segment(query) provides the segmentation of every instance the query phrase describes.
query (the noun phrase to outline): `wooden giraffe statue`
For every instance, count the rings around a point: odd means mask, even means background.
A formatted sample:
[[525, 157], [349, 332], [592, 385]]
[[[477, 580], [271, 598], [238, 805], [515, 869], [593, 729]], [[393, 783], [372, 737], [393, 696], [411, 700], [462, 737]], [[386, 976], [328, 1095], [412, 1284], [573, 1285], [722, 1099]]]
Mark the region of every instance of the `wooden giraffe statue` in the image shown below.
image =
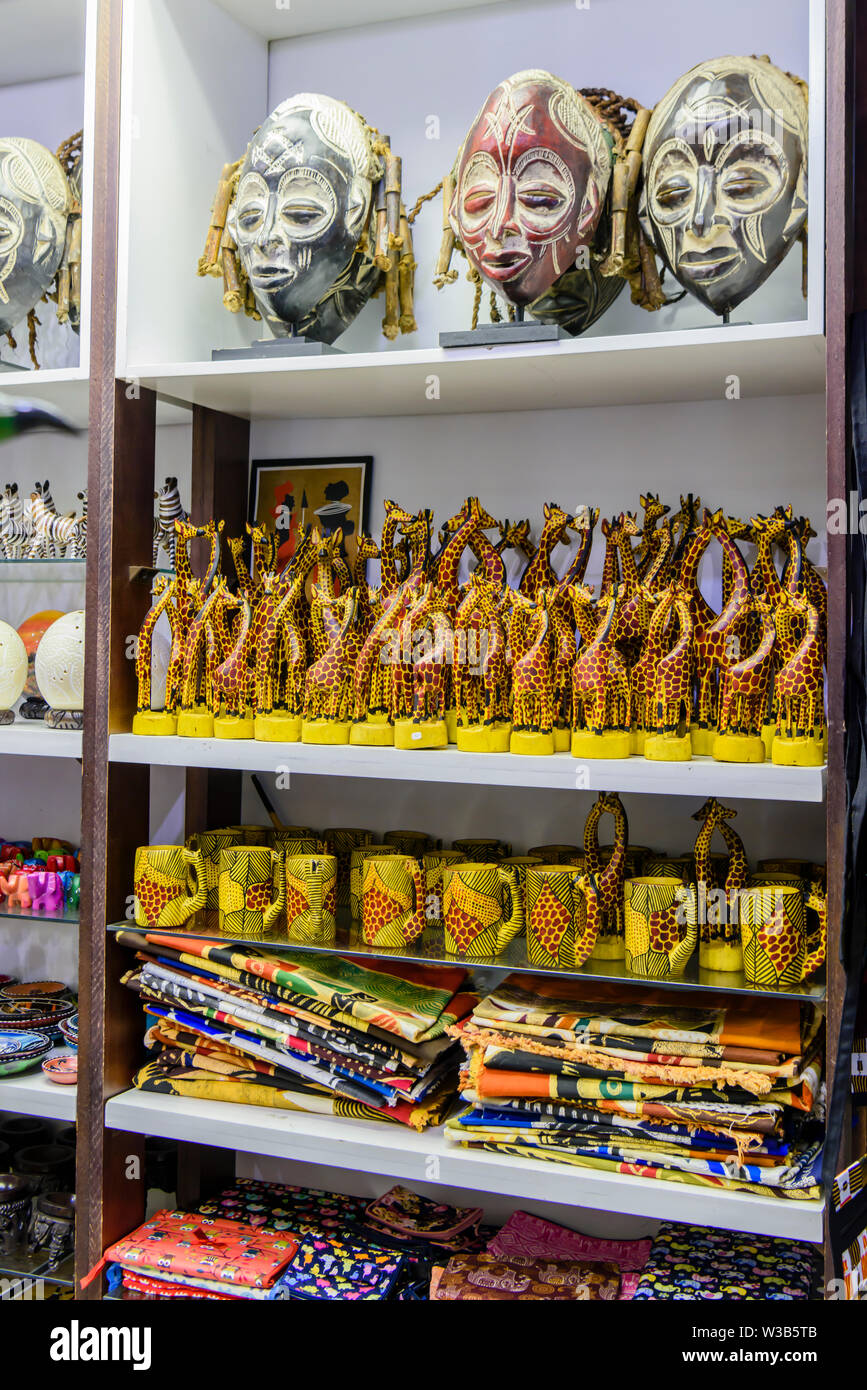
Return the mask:
[[[727, 822], [736, 816], [736, 811], [725, 807], [715, 798], [710, 798], [692, 817], [702, 824], [695, 841], [694, 858], [700, 944], [699, 963], [701, 968], [719, 972], [739, 972], [744, 968], [740, 937], [739, 911], [740, 893], [748, 886], [749, 868], [745, 850], [740, 837]], [[714, 830], [719, 830], [728, 850], [728, 866], [723, 882], [718, 882], [710, 852]]]
[[323, 535], [318, 529], [314, 529], [313, 539], [316, 550], [316, 581], [311, 609], [311, 635], [313, 660], [320, 658], [330, 646], [339, 628], [331, 601], [337, 596], [335, 586], [335, 560], [343, 540], [343, 530], [339, 528], [331, 534]]
[[619, 549], [618, 544], [618, 523], [616, 517], [611, 520], [603, 519], [600, 530], [605, 539], [606, 545], [600, 589], [600, 600], [607, 598], [620, 581]]
[[246, 596], [226, 596], [225, 605], [240, 611], [240, 618], [233, 649], [221, 664], [215, 669], [213, 677], [213, 698], [214, 732], [217, 737], [238, 739], [254, 737], [256, 655], [252, 643], [252, 609]]
[[775, 627], [778, 633], [782, 619], [788, 611], [806, 618], [806, 631], [796, 650], [775, 675], [774, 684], [775, 733], [772, 748], [772, 759], [775, 764], [802, 766], [820, 766], [825, 762], [824, 665], [818, 611], [805, 594], [784, 592], [775, 613]]
[[469, 584], [455, 621], [455, 661], [453, 669], [454, 694], [457, 722], [457, 747], [463, 751], [484, 752], [508, 752], [511, 733], [509, 669], [506, 660], [506, 635], [503, 620], [503, 609], [509, 598], [483, 579], [474, 574]]
[[638, 659], [648, 631], [652, 610], [635, 563], [631, 539], [638, 534], [637, 519], [632, 513], [623, 512], [610, 530], [618, 549], [620, 571], [622, 579], [619, 589], [619, 600], [613, 639], [629, 667], [633, 666]]
[[759, 762], [765, 761], [766, 749], [762, 736], [773, 679], [776, 633], [772, 609], [765, 598], [759, 595], [753, 602], [761, 624], [759, 641], [751, 653], [728, 667], [721, 674], [718, 717], [717, 722], [718, 732], [713, 744], [713, 757], [718, 761]]
[[446, 597], [428, 580], [420, 596], [406, 614], [401, 627], [401, 647], [412, 652], [410, 704], [411, 717], [402, 716], [396, 707], [393, 715], [395, 726], [395, 747], [413, 749], [448, 746], [448, 734], [445, 720], [447, 695], [445, 671], [454, 649], [454, 636]]
[[380, 586], [383, 599], [394, 592], [407, 575], [400, 575], [398, 570], [399, 556], [398, 552], [402, 550], [404, 555], [408, 560], [408, 549], [403, 541], [397, 542], [398, 528], [415, 521], [414, 514], [407, 512], [391, 499], [386, 499], [384, 503], [386, 518], [382, 528], [380, 544], [381, 582]]
[[174, 602], [178, 579], [165, 575], [159, 575], [154, 578], [153, 593], [154, 602], [141, 627], [136, 646], [136, 671], [138, 688], [137, 703], [137, 712], [133, 720], [132, 733], [153, 736], [173, 736], [177, 729], [177, 719], [173, 710], [169, 711], [165, 708], [166, 693], [165, 688], [159, 695], [163, 708], [153, 709], [152, 673], [154, 632], [164, 613], [173, 635], [177, 618]]
[[654, 686], [657, 668], [670, 643], [668, 633], [671, 622], [674, 599], [676, 589], [672, 583], [667, 589], [652, 595], [648, 590], [648, 601], [654, 604], [646, 638], [638, 660], [629, 673], [632, 725], [631, 747], [634, 754], [643, 755], [647, 736], [655, 729]]
[[556, 545], [563, 541], [567, 530], [576, 528], [575, 518], [555, 503], [546, 503], [543, 508], [544, 522], [537, 550], [521, 578], [518, 592], [535, 601], [543, 590], [556, 587], [557, 577], [551, 565], [551, 555]]
[[[511, 524], [507, 518], [500, 529], [500, 539], [495, 544], [495, 548], [505, 561], [506, 552], [511, 551], [518, 557], [523, 556], [527, 563], [531, 562], [538, 549], [531, 538], [531, 524], [528, 518]], [[509, 576], [510, 567], [507, 563], [507, 582], [519, 581], [520, 576], [514, 572]]]
[[[177, 733], [182, 737], [212, 737], [214, 733], [213, 710], [213, 687], [215, 644], [211, 627], [216, 609], [225, 602], [235, 602], [229, 597], [225, 579], [221, 577], [203, 598], [186, 634], [183, 656], [183, 671], [180, 689], [180, 708]], [[204, 593], [203, 587], [194, 580], [189, 589], [194, 596], [199, 597]]]
[[709, 624], [695, 623], [693, 636], [696, 688], [692, 741], [694, 755], [711, 756], [718, 729], [719, 691], [722, 675], [728, 667], [739, 661], [752, 606], [749, 572], [735, 541], [730, 537], [724, 513], [720, 510], [713, 514], [706, 512], [705, 518], [710, 534], [720, 542], [729, 566], [731, 577], [729, 598], [721, 613]]
[[[811, 526], [808, 518], [802, 517], [795, 519], [791, 517], [792, 508], [788, 507], [787, 512], [792, 524], [788, 531], [788, 557], [783, 576], [783, 586], [790, 590], [802, 588], [809, 600], [817, 609], [819, 616], [819, 633], [822, 643], [823, 653], [827, 654], [827, 589], [818, 571], [806, 555], [806, 547], [810, 539], [815, 538], [816, 533]], [[783, 509], [777, 508], [778, 515]]]
[[509, 591], [512, 613], [511, 631], [519, 614], [522, 632], [521, 655], [514, 659], [512, 673], [512, 732], [510, 740], [510, 752], [523, 755], [546, 755], [554, 752], [553, 718], [552, 637], [548, 607], [551, 591], [542, 589], [537, 600], [532, 601], [517, 591]]
[[268, 615], [259, 637], [256, 652], [256, 715], [254, 725], [254, 737], [263, 741], [295, 742], [300, 740], [304, 685], [307, 663], [304, 635], [295, 618], [295, 607], [306, 580], [306, 571], [302, 566], [288, 585], [272, 571], [263, 578], [263, 601], [268, 603]]
[[368, 581], [368, 565], [371, 560], [379, 560], [381, 555], [380, 548], [369, 534], [361, 533], [357, 539], [356, 554], [353, 567], [353, 585], [359, 590], [359, 603], [368, 621], [368, 625], [372, 627], [378, 605], [381, 586], [374, 593]]
[[673, 608], [678, 626], [677, 636], [668, 651], [663, 654], [655, 670], [652, 693], [652, 708], [654, 715], [654, 726], [645, 739], [644, 757], [656, 761], [685, 761], [691, 758], [690, 722], [694, 626], [687, 597], [677, 588], [673, 598]]
[[572, 586], [569, 592], [576, 623], [582, 640], [572, 671], [572, 755], [579, 758], [624, 758], [631, 754], [629, 677], [624, 658], [613, 641], [621, 592], [616, 588], [600, 603], [601, 619], [597, 622], [592, 606], [592, 590], [584, 586]]
[[567, 752], [571, 749], [573, 717], [572, 709], [573, 701], [572, 673], [576, 658], [576, 643], [573, 614], [568, 592], [560, 590], [560, 585], [552, 593], [548, 609], [554, 646], [552, 673], [554, 712], [554, 752]]
[[649, 569], [657, 554], [662, 534], [656, 527], [670, 511], [670, 507], [660, 501], [658, 494], [649, 493], [640, 495], [640, 502], [644, 512], [639, 551], [636, 557], [636, 567], [642, 580], [646, 582]]
[[[600, 917], [596, 946], [591, 954], [592, 959], [622, 959], [625, 953], [624, 886], [627, 864], [628, 840], [628, 823], [625, 810], [617, 793], [601, 793], [592, 807], [585, 823], [583, 842], [584, 854], [584, 873], [596, 879]], [[604, 868], [602, 854], [598, 839], [598, 825], [603, 814], [612, 814], [615, 829], [613, 846]]]
[[[446, 596], [452, 615], [456, 614], [461, 598], [460, 571], [461, 563], [465, 551], [477, 538], [484, 525], [489, 527], [499, 525], [483, 511], [478, 498], [468, 497], [459, 512], [445, 524], [441, 533], [445, 540], [436, 562], [436, 587]], [[498, 555], [499, 564], [504, 564]]]
[[349, 741], [353, 701], [353, 674], [364, 641], [357, 627], [358, 609], [358, 594], [354, 587], [330, 602], [338, 617], [340, 630], [326, 653], [307, 670], [305, 685], [304, 719], [302, 727], [302, 742], [320, 744], [343, 744]]

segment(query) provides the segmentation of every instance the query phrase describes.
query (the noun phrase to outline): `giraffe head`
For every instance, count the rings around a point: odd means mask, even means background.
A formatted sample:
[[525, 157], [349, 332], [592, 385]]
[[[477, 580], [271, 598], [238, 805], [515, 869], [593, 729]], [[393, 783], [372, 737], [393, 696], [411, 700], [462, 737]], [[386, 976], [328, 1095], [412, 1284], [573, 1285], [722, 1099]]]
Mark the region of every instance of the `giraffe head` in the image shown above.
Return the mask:
[[619, 515], [618, 521], [620, 537], [633, 537], [639, 535], [639, 530], [636, 513], [624, 512]]
[[715, 824], [734, 818], [737, 814], [736, 810], [723, 806], [716, 798], [710, 797], [698, 811], [692, 814], [692, 818], [697, 821], [706, 822], [711, 821]]
[[500, 525], [500, 541], [496, 548], [501, 551], [509, 548], [523, 551], [526, 555], [533, 544], [530, 539], [531, 524], [528, 518], [511, 524], [507, 518], [504, 523]]
[[557, 539], [561, 539], [566, 528], [571, 525], [573, 520], [572, 516], [556, 503], [545, 503], [543, 508], [544, 518], [544, 529], [549, 536], [553, 536]]
[[599, 518], [600, 509], [590, 507], [586, 504], [579, 504], [576, 508], [568, 527], [579, 534], [585, 534], [594, 530]]
[[501, 523], [490, 515], [482, 506], [478, 497], [469, 497], [464, 505], [468, 510], [468, 515], [472, 516], [479, 528], [483, 530], [493, 529], [502, 530]]
[[670, 511], [670, 506], [661, 502], [658, 494], [649, 493], [640, 495], [640, 502], [644, 512], [644, 526], [648, 529], [653, 527], [662, 516], [667, 515]]
[[387, 519], [402, 527], [406, 523], [412, 522], [415, 518], [415, 514], [408, 512], [391, 499], [385, 499], [384, 503]]
[[380, 549], [371, 535], [361, 532], [357, 538], [357, 553], [358, 559], [362, 562], [373, 559], [379, 559], [381, 554]]

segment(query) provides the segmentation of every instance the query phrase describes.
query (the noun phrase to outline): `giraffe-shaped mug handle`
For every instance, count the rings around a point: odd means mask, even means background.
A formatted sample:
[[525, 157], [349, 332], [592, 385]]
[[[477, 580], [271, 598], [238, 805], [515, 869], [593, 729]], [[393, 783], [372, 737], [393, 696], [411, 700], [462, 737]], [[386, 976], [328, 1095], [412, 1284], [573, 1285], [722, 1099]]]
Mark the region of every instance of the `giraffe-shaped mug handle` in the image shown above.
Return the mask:
[[207, 905], [207, 874], [202, 851], [176, 845], [140, 846], [136, 851], [134, 877], [135, 920], [137, 925], [152, 927], [179, 927]]
[[509, 900], [509, 911], [504, 913], [497, 927], [497, 952], [503, 951], [510, 941], [525, 929], [525, 917], [522, 894], [520, 888], [517, 872], [513, 866], [497, 865], [497, 875]]
[[808, 942], [807, 953], [802, 970], [802, 982], [806, 980], [825, 963], [827, 946], [827, 893], [817, 881], [811, 881], [805, 896], [805, 905], [817, 913], [819, 920], [819, 929], [812, 945]]

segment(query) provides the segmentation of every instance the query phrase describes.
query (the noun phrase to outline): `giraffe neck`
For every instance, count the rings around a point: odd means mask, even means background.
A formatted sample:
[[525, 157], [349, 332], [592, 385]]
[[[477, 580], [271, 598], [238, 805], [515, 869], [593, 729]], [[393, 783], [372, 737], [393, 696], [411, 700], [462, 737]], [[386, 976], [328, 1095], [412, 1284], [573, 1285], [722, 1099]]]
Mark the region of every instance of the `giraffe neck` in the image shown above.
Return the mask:
[[610, 592], [616, 582], [619, 573], [618, 566], [618, 545], [616, 528], [612, 527], [606, 538], [606, 547], [603, 565], [603, 571], [600, 589], [600, 597]]
[[382, 530], [380, 547], [381, 585], [384, 592], [389, 592], [398, 585], [398, 577], [396, 559], [394, 551], [398, 520], [392, 511], [388, 511]]
[[621, 529], [618, 534], [618, 543], [622, 576], [629, 588], [634, 589], [640, 585], [640, 577], [636, 567], [634, 554], [630, 538], [625, 529]]
[[455, 595], [458, 591], [458, 576], [461, 559], [470, 537], [477, 529], [476, 519], [471, 513], [449, 537], [438, 559], [436, 572], [438, 587], [450, 595]]
[[759, 571], [765, 591], [772, 603], [777, 601], [783, 591], [773, 559], [772, 548], [774, 538], [769, 530], [761, 530], [758, 535], [755, 567]]

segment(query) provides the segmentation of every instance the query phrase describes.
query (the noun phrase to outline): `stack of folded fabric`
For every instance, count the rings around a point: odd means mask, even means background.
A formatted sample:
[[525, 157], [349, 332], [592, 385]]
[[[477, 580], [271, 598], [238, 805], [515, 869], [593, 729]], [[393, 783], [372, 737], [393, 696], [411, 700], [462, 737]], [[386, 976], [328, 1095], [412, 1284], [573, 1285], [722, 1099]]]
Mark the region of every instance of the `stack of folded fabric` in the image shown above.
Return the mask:
[[649, 987], [634, 1005], [608, 982], [555, 982], [513, 974], [479, 1003], [471, 1016], [449, 1030], [464, 1044], [466, 1059], [460, 1084], [470, 1108], [447, 1122], [446, 1135], [460, 1144], [516, 1155], [541, 1158], [652, 1179], [746, 1190], [769, 1196], [808, 1199], [820, 1198], [821, 1127], [818, 1122], [823, 1018], [819, 1009], [794, 1001], [747, 997], [680, 995], [675, 1006], [666, 992]]
[[805, 1243], [772, 1237], [665, 1223], [654, 1239], [648, 1262], [640, 1276], [634, 1296], [636, 1300], [802, 1301], [818, 1298], [822, 1263], [820, 1250]]
[[468, 975], [464, 967], [430, 968], [406, 962], [381, 962], [375, 971], [351, 959], [328, 954], [293, 959], [238, 946], [162, 934], [121, 931], [117, 940], [137, 950], [137, 965], [124, 976], [124, 983], [140, 994], [149, 1025], [145, 1042], [156, 1054], [133, 1079], [138, 1088], [162, 1093], [401, 1123], [420, 1129], [440, 1122], [454, 1103], [461, 1048], [448, 1036], [448, 1028], [471, 1012], [479, 997], [462, 991]]

